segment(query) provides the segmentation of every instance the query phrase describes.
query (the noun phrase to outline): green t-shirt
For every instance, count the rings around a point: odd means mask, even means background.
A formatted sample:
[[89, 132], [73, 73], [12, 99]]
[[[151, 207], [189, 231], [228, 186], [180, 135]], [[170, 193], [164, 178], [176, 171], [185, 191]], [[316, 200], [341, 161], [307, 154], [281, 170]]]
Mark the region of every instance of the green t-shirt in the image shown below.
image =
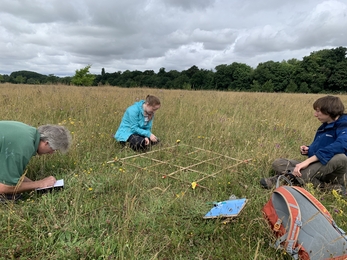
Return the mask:
[[37, 129], [33, 127], [20, 122], [12, 121], [0, 121], [0, 183], [7, 185], [15, 186], [18, 182], [31, 158], [36, 155], [40, 140], [40, 135]]

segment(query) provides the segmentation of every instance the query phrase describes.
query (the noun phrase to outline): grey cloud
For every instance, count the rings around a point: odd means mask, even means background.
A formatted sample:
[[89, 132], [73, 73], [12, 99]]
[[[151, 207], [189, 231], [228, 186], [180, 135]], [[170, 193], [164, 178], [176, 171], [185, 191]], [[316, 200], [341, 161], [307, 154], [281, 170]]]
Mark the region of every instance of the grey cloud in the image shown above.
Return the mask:
[[216, 0], [161, 0], [169, 6], [171, 6], [179, 8], [183, 10], [189, 11], [190, 10], [199, 9], [197, 10], [205, 9], [213, 5], [215, 1]]
[[151, 69], [157, 71], [163, 66], [167, 70], [175, 69], [180, 71], [195, 65], [201, 68], [211, 69], [220, 64], [229, 64], [233, 62], [239, 62], [254, 66], [261, 61], [300, 58], [314, 50], [346, 45], [346, 1], [329, 0], [285, 1], [268, 0], [262, 1], [246, 0], [242, 1], [230, 0], [101, 0], [77, 0], [73, 1], [55, 0], [46, 1], [36, 0], [29, 1], [11, 0], [2, 0], [0, 11], [0, 38], [1, 74], [23, 69], [49, 74], [73, 74], [75, 70], [90, 64], [92, 73], [100, 73], [102, 66], [108, 71], [141, 70]]
[[2, 0], [1, 6], [0, 13], [8, 13], [16, 17], [19, 17], [31, 23], [37, 24], [44, 23], [51, 23], [59, 21], [67, 23], [76, 21], [80, 19], [84, 14], [78, 10], [83, 10], [83, 6], [78, 6], [76, 1], [63, 1], [55, 0], [44, 2], [36, 0], [26, 1], [6, 0]]
[[326, 46], [336, 46], [345, 44], [347, 42], [345, 30], [347, 23], [347, 18], [343, 18], [346, 11], [346, 5], [336, 1], [330, 1], [318, 5], [307, 13], [304, 19], [293, 28], [293, 24], [283, 25], [277, 27], [275, 26], [267, 25], [263, 27], [254, 28], [243, 33], [238, 40], [235, 48], [235, 52], [240, 54], [257, 55], [264, 53], [269, 53], [274, 52], [279, 53], [288, 50], [293, 50], [304, 49], [308, 46], [320, 47], [323, 48]]

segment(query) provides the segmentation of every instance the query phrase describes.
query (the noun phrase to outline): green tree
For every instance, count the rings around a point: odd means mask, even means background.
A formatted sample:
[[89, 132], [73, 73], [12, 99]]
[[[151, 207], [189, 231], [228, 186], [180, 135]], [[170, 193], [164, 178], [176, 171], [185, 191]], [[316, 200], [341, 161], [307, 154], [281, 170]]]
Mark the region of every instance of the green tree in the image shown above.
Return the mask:
[[74, 75], [71, 81], [71, 84], [79, 86], [90, 86], [92, 85], [95, 78], [95, 75], [90, 74], [89, 70], [91, 66], [92, 65], [87, 65], [87, 66], [79, 70], [76, 70]]
[[47, 79], [47, 76], [35, 72], [29, 71], [15, 71], [17, 72], [12, 72], [10, 75], [10, 82], [15, 83], [19, 83], [24, 84], [22, 83], [27, 83], [27, 80], [32, 79], [31, 82], [34, 82], [38, 84], [45, 84]]
[[261, 92], [261, 85], [257, 80], [253, 80], [251, 86], [251, 91], [256, 92]]
[[294, 65], [291, 64], [284, 61], [282, 62], [267, 61], [259, 64], [255, 70], [254, 69], [253, 79], [258, 81], [262, 86], [271, 80], [273, 86], [273, 90], [277, 92], [283, 92], [286, 88], [289, 83], [293, 73], [294, 69]]
[[190, 81], [189, 77], [185, 74], [181, 74], [180, 76], [173, 80], [173, 87], [176, 89], [184, 89], [184, 86], [190, 85]]
[[347, 88], [345, 79], [346, 73], [346, 66], [347, 62], [346, 55], [347, 48], [343, 47], [339, 47], [334, 49], [325, 49], [313, 52], [308, 56], [304, 57], [302, 62], [299, 65], [296, 71], [296, 82], [299, 86], [302, 82], [306, 82], [310, 88], [310, 92], [316, 93], [330, 91], [343, 91]]
[[58, 77], [53, 74], [49, 74], [47, 78], [47, 83], [52, 84], [57, 84], [59, 80], [59, 77]]
[[307, 83], [306, 82], [302, 82], [300, 85], [299, 90], [300, 93], [309, 93], [311, 92], [309, 88]]
[[229, 67], [231, 68], [232, 76], [232, 81], [230, 85], [229, 84], [229, 89], [234, 90], [247, 90], [250, 88], [253, 70], [252, 67], [242, 63], [233, 62]]
[[232, 82], [232, 69], [229, 65], [225, 64], [222, 64], [215, 67], [216, 72], [214, 76], [214, 80], [215, 88], [218, 90], [227, 90], [231, 84]]
[[334, 72], [329, 78], [327, 82], [327, 86], [330, 90], [337, 91], [347, 91], [347, 60], [343, 62], [341, 62], [335, 66]]
[[261, 91], [264, 92], [273, 92], [274, 90], [274, 85], [271, 79], [269, 80], [262, 85]]
[[291, 93], [297, 92], [298, 87], [296, 83], [292, 80], [291, 79], [285, 90], [286, 91], [284, 92]]
[[14, 83], [21, 84], [22, 84], [26, 82], [26, 78], [21, 75], [17, 75], [19, 76], [16, 76], [14, 80], [16, 82]]

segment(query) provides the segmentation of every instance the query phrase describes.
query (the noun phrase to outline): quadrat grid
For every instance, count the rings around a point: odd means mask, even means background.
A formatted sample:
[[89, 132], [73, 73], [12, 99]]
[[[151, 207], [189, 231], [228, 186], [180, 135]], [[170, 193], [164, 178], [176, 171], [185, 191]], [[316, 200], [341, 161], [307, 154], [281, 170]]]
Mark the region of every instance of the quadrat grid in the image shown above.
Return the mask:
[[106, 163], [113, 163], [118, 162], [125, 166], [128, 168], [132, 167], [136, 169], [161, 175], [162, 178], [168, 178], [182, 182], [191, 185], [194, 190], [195, 187], [208, 188], [202, 185], [204, 180], [212, 177], [216, 177], [217, 174], [231, 172], [232, 168], [236, 168], [238, 165], [247, 163], [252, 159], [242, 160], [237, 159], [211, 151], [182, 144], [178, 144], [173, 146], [150, 151], [121, 158], [117, 158]]

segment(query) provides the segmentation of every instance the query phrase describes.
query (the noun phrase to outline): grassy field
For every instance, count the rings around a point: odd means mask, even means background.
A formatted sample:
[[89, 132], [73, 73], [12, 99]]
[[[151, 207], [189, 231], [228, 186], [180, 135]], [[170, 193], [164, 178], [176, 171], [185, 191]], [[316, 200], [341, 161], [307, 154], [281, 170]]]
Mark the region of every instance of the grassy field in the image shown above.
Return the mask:
[[[34, 86], [2, 84], [0, 88], [0, 120], [16, 120], [35, 126], [48, 123], [65, 125], [73, 134], [73, 144], [69, 153], [65, 155], [57, 154], [33, 158], [27, 168], [27, 176], [34, 179], [52, 175], [65, 181], [65, 190], [48, 194], [27, 193], [21, 202], [0, 205], [0, 259], [290, 259], [286, 255], [269, 247], [271, 236], [260, 210], [270, 197], [271, 191], [261, 189], [259, 182], [260, 178], [271, 175], [271, 162], [278, 157], [302, 159], [298, 146], [310, 143], [320, 123], [313, 115], [312, 103], [318, 98], [325, 95], [246, 93], [145, 89], [128, 89], [109, 87]], [[140, 156], [129, 149], [122, 149], [112, 137], [118, 127], [125, 109], [136, 101], [144, 98], [148, 93], [158, 96], [162, 102], [162, 108], [156, 112], [153, 131], [161, 140], [161, 145], [153, 148], [152, 152]], [[211, 202], [227, 200], [232, 195], [250, 200], [238, 217], [230, 221], [223, 219], [202, 219], [211, 208]], [[337, 199], [330, 193], [324, 193], [310, 189], [314, 194], [329, 210], [340, 227], [347, 231], [346, 215], [347, 209], [345, 200]], [[346, 105], [347, 96], [340, 96]], [[193, 189], [192, 183], [198, 181], [198, 186]]]

